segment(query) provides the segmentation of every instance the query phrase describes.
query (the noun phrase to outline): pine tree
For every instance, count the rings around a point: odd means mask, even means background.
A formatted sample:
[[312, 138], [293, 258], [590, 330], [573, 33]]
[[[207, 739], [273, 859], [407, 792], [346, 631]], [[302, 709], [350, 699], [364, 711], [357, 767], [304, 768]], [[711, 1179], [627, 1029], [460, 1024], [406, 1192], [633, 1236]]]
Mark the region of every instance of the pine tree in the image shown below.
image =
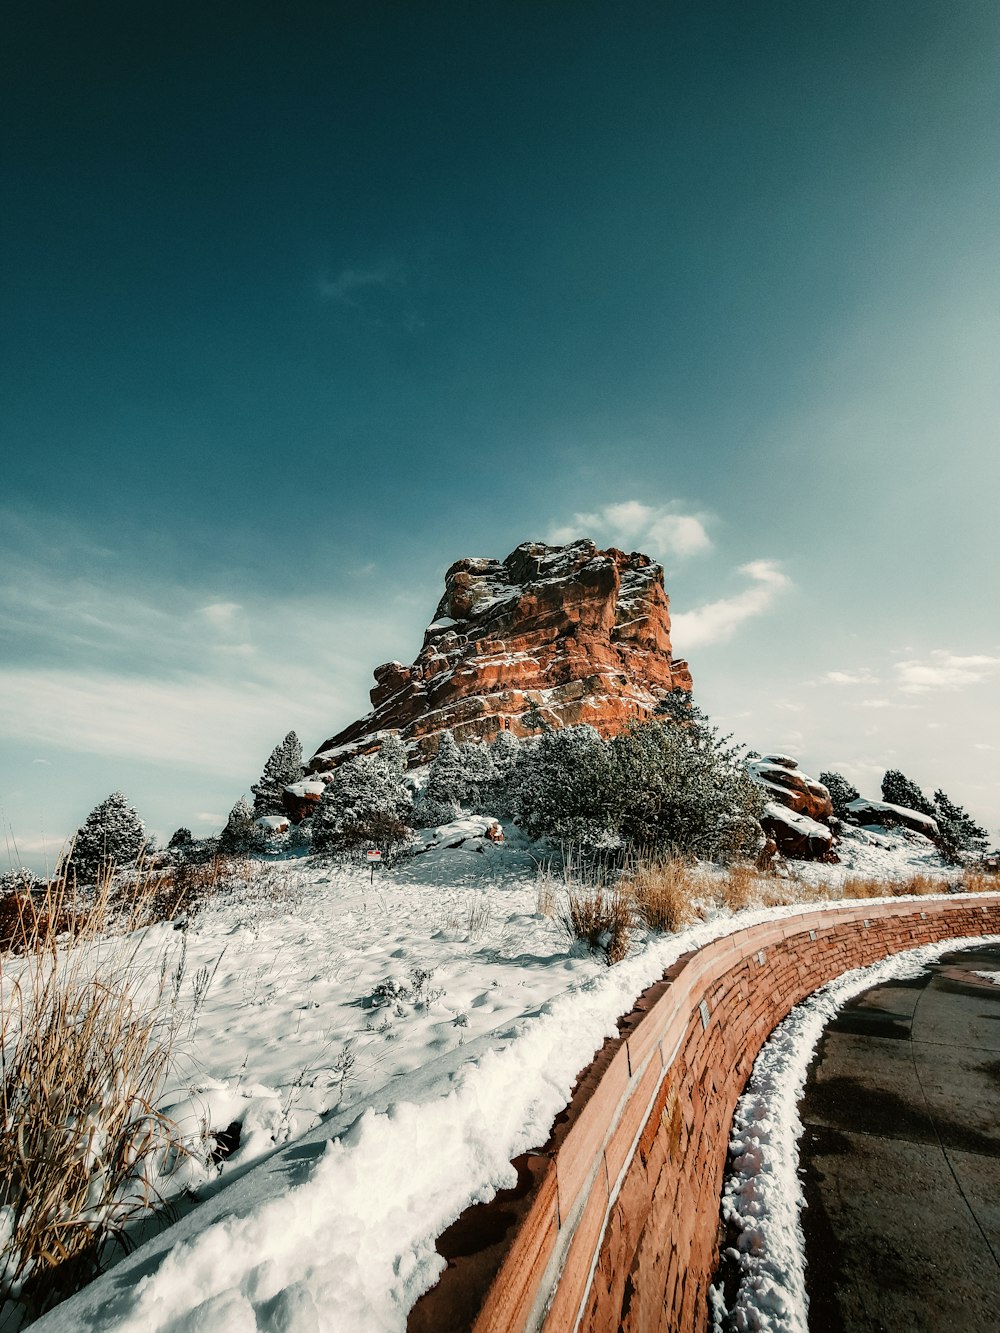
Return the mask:
[[242, 853], [253, 849], [259, 841], [254, 825], [254, 813], [246, 797], [242, 795], [232, 809], [227, 823], [220, 836], [219, 843], [220, 850], [229, 853]]
[[482, 812], [483, 801], [487, 800], [497, 773], [490, 748], [481, 742], [472, 742], [460, 745], [459, 750], [464, 786], [461, 798], [473, 811]]
[[391, 734], [382, 741], [378, 753], [386, 764], [401, 776], [407, 771], [409, 758], [406, 746], [398, 734]]
[[946, 860], [956, 863], [961, 861], [963, 853], [985, 854], [988, 844], [988, 832], [976, 823], [961, 806], [957, 805], [939, 788], [934, 794], [934, 813], [939, 829], [939, 847]]
[[851, 818], [851, 814], [846, 807], [852, 802], [860, 799], [860, 793], [843, 775], [835, 771], [822, 771], [819, 776], [819, 782], [829, 790], [835, 816], [843, 820]]
[[918, 786], [898, 770], [887, 770], [882, 779], [881, 789], [883, 801], [930, 816], [935, 817], [935, 808]]
[[466, 793], [467, 783], [461, 751], [450, 730], [444, 730], [441, 735], [429, 768], [428, 778], [420, 798], [418, 815], [422, 824], [429, 826], [444, 823], [457, 817], [460, 813], [462, 800]]
[[339, 851], [367, 845], [390, 851], [406, 839], [410, 828], [406, 822], [412, 807], [409, 793], [395, 764], [376, 753], [359, 756], [340, 765], [327, 784], [312, 820], [312, 844], [317, 851]]
[[507, 730], [500, 730], [490, 743], [489, 747], [490, 755], [497, 778], [500, 779], [510, 772], [517, 760], [521, 745], [519, 739], [511, 732]]
[[128, 865], [138, 858], [146, 847], [146, 835], [142, 820], [120, 792], [114, 792], [93, 809], [78, 831], [64, 868], [81, 884], [95, 883], [102, 875], [111, 871], [114, 867]]
[[290, 731], [280, 743], [276, 745], [266, 763], [260, 780], [250, 788], [254, 795], [253, 813], [255, 818], [284, 813], [282, 794], [284, 787], [298, 781], [304, 773], [302, 747], [295, 731]]
[[184, 826], [180, 826], [171, 837], [168, 843], [168, 849], [174, 849], [186, 846], [192, 843], [193, 837], [191, 830]]

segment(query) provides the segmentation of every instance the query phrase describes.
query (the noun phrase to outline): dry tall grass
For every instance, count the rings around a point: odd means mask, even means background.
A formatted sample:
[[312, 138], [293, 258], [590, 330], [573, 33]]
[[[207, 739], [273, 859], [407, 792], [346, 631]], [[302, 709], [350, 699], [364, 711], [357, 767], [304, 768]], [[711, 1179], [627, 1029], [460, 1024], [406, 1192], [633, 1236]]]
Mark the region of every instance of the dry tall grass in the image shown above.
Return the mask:
[[79, 893], [64, 879], [51, 885], [38, 902], [28, 896], [16, 906], [16, 926], [0, 978], [0, 1301], [6, 1303], [8, 1329], [36, 1317], [94, 1276], [110, 1240], [126, 1243], [128, 1223], [157, 1200], [152, 1182], [161, 1154], [172, 1150], [172, 1126], [155, 1109], [170, 1061], [178, 1020], [177, 998], [181, 976], [168, 959], [151, 959], [131, 930], [148, 920], [155, 906], [156, 883], [141, 874], [130, 882], [127, 895], [110, 872], [92, 892]]
[[626, 956], [629, 947], [632, 916], [629, 900], [621, 892], [600, 887], [585, 888], [572, 887], [567, 890], [565, 905], [560, 914], [560, 921], [570, 938], [582, 941], [593, 952], [602, 952], [609, 966], [619, 962]]
[[660, 932], [675, 932], [694, 919], [698, 914], [694, 905], [697, 889], [689, 865], [680, 859], [673, 858], [639, 865], [620, 881], [620, 891], [634, 906], [638, 918], [647, 929]]

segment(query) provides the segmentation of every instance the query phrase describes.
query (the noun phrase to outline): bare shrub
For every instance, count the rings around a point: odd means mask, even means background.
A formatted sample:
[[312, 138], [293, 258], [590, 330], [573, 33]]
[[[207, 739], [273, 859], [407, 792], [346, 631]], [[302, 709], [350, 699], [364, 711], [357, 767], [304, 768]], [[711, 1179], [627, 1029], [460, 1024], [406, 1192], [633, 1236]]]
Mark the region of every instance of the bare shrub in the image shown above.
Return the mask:
[[565, 904], [560, 914], [560, 921], [570, 938], [580, 940], [593, 952], [602, 952], [609, 966], [619, 962], [626, 956], [629, 947], [632, 912], [628, 899], [619, 891], [597, 887], [593, 888], [569, 888]]
[[17, 1322], [37, 1317], [96, 1275], [109, 1244], [116, 1239], [126, 1245], [129, 1223], [159, 1200], [153, 1183], [164, 1155], [178, 1152], [172, 1125], [155, 1109], [167, 1073], [178, 1020], [167, 959], [160, 965], [141, 952], [141, 940], [106, 935], [110, 923], [126, 926], [146, 909], [146, 900], [118, 902], [109, 868], [86, 900], [80, 900], [64, 878], [49, 886], [42, 901], [23, 904], [16, 933], [7, 945], [22, 961], [8, 962], [0, 979], [0, 1213], [5, 1243], [0, 1265], [0, 1303]]
[[680, 859], [672, 858], [667, 860], [641, 865], [622, 879], [619, 886], [622, 894], [633, 903], [639, 919], [647, 929], [660, 932], [675, 932], [697, 916], [693, 904], [694, 886], [689, 866]]

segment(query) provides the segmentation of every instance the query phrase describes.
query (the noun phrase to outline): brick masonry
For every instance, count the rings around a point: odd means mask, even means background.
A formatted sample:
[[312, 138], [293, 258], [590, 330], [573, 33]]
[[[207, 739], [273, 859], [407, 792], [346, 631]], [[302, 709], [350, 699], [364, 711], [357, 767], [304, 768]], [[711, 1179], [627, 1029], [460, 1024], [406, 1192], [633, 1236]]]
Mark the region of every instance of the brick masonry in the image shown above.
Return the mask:
[[893, 953], [945, 939], [1000, 933], [1000, 894], [807, 910], [726, 936], [679, 959], [619, 1022], [620, 1037], [609, 1040], [580, 1077], [568, 1108], [557, 1120], [548, 1145], [516, 1163], [526, 1186], [468, 1210], [438, 1243], [449, 1264], [438, 1286], [421, 1298], [411, 1314], [408, 1333], [472, 1329], [477, 1333], [512, 1333], [523, 1330], [647, 1333], [695, 1333], [707, 1325], [707, 1288], [717, 1265], [720, 1195], [733, 1113], [758, 1052], [776, 1025], [809, 993], [849, 969], [873, 963]]

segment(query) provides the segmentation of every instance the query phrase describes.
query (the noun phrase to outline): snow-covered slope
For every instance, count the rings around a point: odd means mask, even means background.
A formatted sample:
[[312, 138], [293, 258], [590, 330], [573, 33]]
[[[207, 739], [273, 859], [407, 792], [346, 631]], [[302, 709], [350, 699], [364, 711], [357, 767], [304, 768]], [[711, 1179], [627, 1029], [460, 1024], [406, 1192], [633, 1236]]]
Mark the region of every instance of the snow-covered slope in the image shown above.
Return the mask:
[[[204, 910], [185, 932], [157, 926], [143, 943], [151, 958], [185, 951], [180, 993], [192, 1016], [172, 1088], [164, 1099], [196, 1153], [160, 1186], [191, 1188], [202, 1201], [99, 1281], [44, 1318], [39, 1328], [160, 1330], [403, 1330], [408, 1309], [441, 1270], [433, 1240], [469, 1203], [513, 1182], [510, 1158], [544, 1142], [579, 1073], [639, 993], [683, 952], [735, 927], [731, 915], [720, 910], [676, 936], [637, 935], [628, 958], [613, 968], [573, 947], [557, 918], [540, 911], [550, 890], [535, 872], [538, 850], [513, 837], [498, 849], [483, 836], [487, 820], [471, 818], [422, 835], [427, 851], [392, 869], [335, 866], [312, 858], [265, 866], [245, 887]], [[858, 831], [845, 842], [843, 865], [801, 867], [811, 883], [836, 883], [851, 873], [905, 874], [934, 868], [926, 840], [914, 835], [875, 838]], [[206, 1161], [211, 1135], [239, 1124], [239, 1146], [219, 1166]], [[798, 909], [782, 907], [741, 913], [739, 925]]]

